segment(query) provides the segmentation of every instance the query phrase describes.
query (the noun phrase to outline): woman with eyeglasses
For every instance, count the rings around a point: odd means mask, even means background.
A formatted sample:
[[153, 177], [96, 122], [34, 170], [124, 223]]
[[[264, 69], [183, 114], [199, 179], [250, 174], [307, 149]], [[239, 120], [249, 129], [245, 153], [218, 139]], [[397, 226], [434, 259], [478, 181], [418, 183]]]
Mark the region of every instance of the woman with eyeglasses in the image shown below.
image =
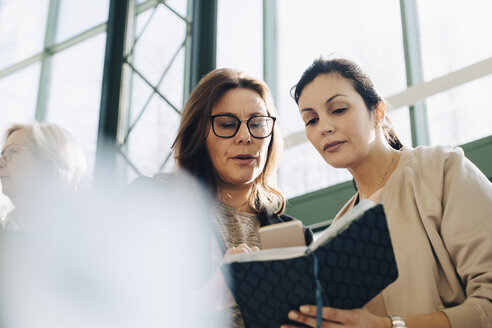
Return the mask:
[[55, 124], [40, 124], [36, 122], [31, 124], [14, 124], [7, 130], [0, 160], [0, 177], [3, 194], [7, 196], [15, 207], [1, 222], [4, 229], [28, 230], [33, 228], [37, 223], [32, 221], [44, 213], [35, 213], [46, 206], [45, 201], [57, 197], [52, 193], [57, 192], [63, 193], [76, 191], [79, 184], [85, 173], [87, 164], [84, 152], [77, 142], [67, 130]]
[[[370, 199], [384, 206], [399, 273], [398, 279], [361, 309], [346, 310], [323, 307], [321, 327], [356, 327], [407, 328], [424, 327], [443, 328], [492, 327], [492, 185], [482, 172], [467, 159], [460, 148], [441, 146], [405, 148], [398, 139], [387, 117], [387, 105], [377, 92], [369, 76], [354, 62], [344, 59], [317, 59], [306, 70], [293, 90], [293, 97], [298, 105], [308, 139], [330, 166], [347, 169], [353, 176], [357, 191], [341, 210], [335, 220], [352, 208], [362, 199]], [[317, 327], [316, 305], [305, 305], [288, 313], [290, 319], [311, 327]]]
[[[217, 232], [216, 258], [219, 262], [225, 254], [247, 252], [257, 249], [259, 245], [258, 229], [262, 226], [292, 220], [293, 218], [282, 214], [285, 207], [285, 199], [277, 187], [277, 170], [283, 145], [279, 129], [275, 125], [276, 113], [271, 94], [265, 82], [249, 77], [238, 71], [224, 68], [215, 70], [203, 77], [191, 94], [183, 110], [177, 137], [174, 143], [175, 158], [179, 167], [187, 171], [204, 183], [218, 200], [218, 215], [213, 223]], [[243, 327], [244, 323], [236, 305], [228, 309], [226, 326]], [[305, 228], [306, 243], [310, 244], [312, 240], [312, 233], [310, 229]]]

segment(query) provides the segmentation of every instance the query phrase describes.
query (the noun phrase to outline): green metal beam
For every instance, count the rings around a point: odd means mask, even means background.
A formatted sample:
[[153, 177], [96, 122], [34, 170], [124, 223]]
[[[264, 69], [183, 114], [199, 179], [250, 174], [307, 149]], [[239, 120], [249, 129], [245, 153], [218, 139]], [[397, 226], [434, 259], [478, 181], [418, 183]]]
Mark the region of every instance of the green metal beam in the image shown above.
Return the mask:
[[204, 75], [216, 68], [217, 11], [217, 0], [193, 0], [192, 17], [191, 46], [190, 71], [189, 69], [190, 78], [188, 86], [186, 86], [186, 93], [191, 92], [196, 85]]
[[269, 88], [275, 100], [277, 96], [277, 77], [278, 67], [277, 44], [277, 0], [263, 0], [263, 77]]
[[[407, 83], [408, 87], [423, 82], [423, 75], [420, 42], [420, 37], [418, 15], [417, 5], [416, 0], [400, 0], [400, 5], [402, 25], [405, 59], [406, 67]], [[409, 108], [410, 117], [410, 121], [412, 136], [412, 143], [414, 147], [420, 145], [430, 145], [429, 131], [427, 119], [426, 105], [424, 101], [420, 101]]]
[[192, 34], [193, 14], [194, 0], [187, 0], [187, 20], [188, 22], [186, 30], [185, 53], [184, 71], [183, 88], [183, 97], [182, 106], [183, 108], [192, 89], [191, 88], [192, 85], [191, 80], [191, 76], [192, 50], [193, 46], [192, 41]]
[[41, 64], [40, 77], [38, 87], [37, 99], [35, 117], [37, 121], [44, 122], [47, 116], [47, 105], [49, 93], [49, 89], [51, 78], [51, 69], [52, 55], [50, 48], [55, 42], [59, 14], [60, 0], [50, 0], [44, 43], [44, 49], [41, 58]]
[[127, 33], [131, 33], [131, 28], [128, 28], [129, 22], [131, 0], [110, 0], [107, 28], [107, 34], [102, 85], [100, 109], [98, 134], [96, 154], [95, 181], [106, 181], [110, 183], [115, 183], [118, 181], [117, 170], [117, 159], [118, 151], [117, 147], [118, 139], [118, 127], [121, 103], [121, 95], [125, 89], [123, 83], [123, 67], [125, 60], [125, 56], [128, 45], [127, 41], [128, 37]]

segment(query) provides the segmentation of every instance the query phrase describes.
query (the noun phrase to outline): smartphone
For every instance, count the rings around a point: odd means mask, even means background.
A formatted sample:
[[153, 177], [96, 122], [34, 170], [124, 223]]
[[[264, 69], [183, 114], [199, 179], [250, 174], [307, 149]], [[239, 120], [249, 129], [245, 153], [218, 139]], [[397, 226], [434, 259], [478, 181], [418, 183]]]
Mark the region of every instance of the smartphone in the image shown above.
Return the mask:
[[303, 225], [301, 221], [295, 220], [291, 221], [275, 224], [266, 226], [259, 228], [259, 236], [261, 245], [261, 249], [267, 249], [283, 247], [306, 246], [304, 231]]

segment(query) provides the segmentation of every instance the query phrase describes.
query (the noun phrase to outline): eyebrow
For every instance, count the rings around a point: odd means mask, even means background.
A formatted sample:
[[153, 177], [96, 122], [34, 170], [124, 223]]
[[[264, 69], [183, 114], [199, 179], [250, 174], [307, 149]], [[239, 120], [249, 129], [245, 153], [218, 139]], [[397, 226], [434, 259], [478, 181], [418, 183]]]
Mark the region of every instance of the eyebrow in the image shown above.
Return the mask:
[[[270, 114], [266, 113], [258, 112], [254, 112], [249, 115], [249, 117], [256, 116], [267, 116]], [[229, 112], [220, 112], [214, 115], [226, 115], [231, 116], [238, 117], [235, 113]]]
[[[347, 95], [343, 94], [336, 94], [334, 95], [328, 99], [327, 100], [325, 103], [325, 105], [327, 105], [336, 98], [336, 97], [341, 96], [347, 97]], [[303, 113], [301, 112], [308, 111], [312, 111], [315, 109], [311, 108], [304, 108], [299, 112]]]

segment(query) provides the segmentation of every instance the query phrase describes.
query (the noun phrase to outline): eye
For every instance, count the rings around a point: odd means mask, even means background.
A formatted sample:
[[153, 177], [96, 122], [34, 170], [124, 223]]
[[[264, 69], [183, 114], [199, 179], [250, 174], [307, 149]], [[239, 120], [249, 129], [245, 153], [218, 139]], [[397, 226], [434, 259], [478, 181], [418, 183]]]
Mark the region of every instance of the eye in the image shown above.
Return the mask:
[[309, 120], [305, 123], [306, 126], [313, 125], [320, 119], [317, 118], [313, 118]]
[[264, 128], [262, 127], [266, 126], [266, 120], [263, 118], [255, 118], [249, 122], [249, 127], [255, 129]]
[[216, 128], [218, 128], [228, 130], [233, 130], [237, 128], [238, 123], [236, 118], [228, 116], [218, 116], [214, 118], [214, 123]]
[[348, 108], [344, 107], [346, 108], [339, 108], [332, 111], [333, 114], [340, 114], [346, 111]]
[[220, 122], [219, 124], [221, 128], [228, 129], [235, 129], [236, 125], [237, 125], [236, 122], [232, 121], [228, 122]]

